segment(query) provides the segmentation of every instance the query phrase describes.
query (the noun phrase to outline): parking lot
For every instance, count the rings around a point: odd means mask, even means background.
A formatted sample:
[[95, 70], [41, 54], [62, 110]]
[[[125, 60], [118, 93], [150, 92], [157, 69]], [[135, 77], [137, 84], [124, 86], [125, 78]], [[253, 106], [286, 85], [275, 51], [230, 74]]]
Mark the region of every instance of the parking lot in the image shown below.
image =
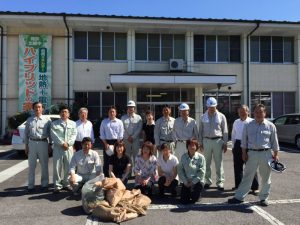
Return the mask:
[[[231, 189], [234, 185], [233, 176], [233, 167], [231, 150], [224, 155], [224, 166], [226, 179], [224, 192], [220, 192], [213, 186], [209, 189], [203, 192], [201, 201], [193, 205], [180, 205], [177, 199], [160, 199], [156, 196], [153, 197], [153, 201], [148, 210], [146, 216], [122, 223], [123, 224], [236, 224], [300, 224], [300, 218], [299, 214], [300, 208], [300, 184], [299, 180], [300, 170], [300, 152], [294, 146], [281, 144], [281, 149], [280, 160], [287, 165], [287, 170], [281, 174], [272, 173], [272, 188], [270, 198], [270, 205], [267, 207], [261, 207], [258, 203], [258, 196], [248, 195], [244, 204], [238, 205], [227, 205], [227, 199], [232, 197], [234, 193]], [[30, 195], [26, 193], [27, 184], [28, 164], [24, 156], [18, 154], [8, 146], [0, 146], [0, 224], [70, 224], [74, 225], [79, 224], [103, 224], [98, 218], [94, 218], [85, 214], [81, 207], [81, 199], [77, 196], [73, 196], [67, 192], [63, 192], [54, 196], [51, 187], [48, 192], [40, 193], [37, 188], [37, 192]], [[52, 182], [52, 157], [49, 162], [50, 180]], [[39, 185], [40, 175], [39, 167], [37, 168], [36, 179]], [[104, 224], [113, 224], [105, 222]]]

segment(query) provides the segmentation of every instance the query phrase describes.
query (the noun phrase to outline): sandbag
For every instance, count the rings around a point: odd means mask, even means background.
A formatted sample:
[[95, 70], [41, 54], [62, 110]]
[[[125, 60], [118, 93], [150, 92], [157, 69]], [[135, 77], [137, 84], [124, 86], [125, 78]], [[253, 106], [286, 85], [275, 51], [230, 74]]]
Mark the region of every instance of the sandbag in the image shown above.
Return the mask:
[[109, 202], [110, 206], [115, 207], [122, 198], [123, 194], [124, 194], [125, 190], [120, 190], [116, 188], [111, 188], [113, 189], [109, 189], [105, 191], [105, 200], [107, 200]]
[[146, 208], [151, 204], [151, 200], [148, 196], [141, 194], [139, 195], [137, 195], [133, 201], [132, 203], [133, 205], [137, 205], [143, 207], [144, 209], [148, 209]]
[[122, 181], [118, 178], [105, 178], [102, 182], [102, 187], [107, 190], [108, 189], [117, 188], [115, 189], [122, 190], [126, 190], [126, 188]]

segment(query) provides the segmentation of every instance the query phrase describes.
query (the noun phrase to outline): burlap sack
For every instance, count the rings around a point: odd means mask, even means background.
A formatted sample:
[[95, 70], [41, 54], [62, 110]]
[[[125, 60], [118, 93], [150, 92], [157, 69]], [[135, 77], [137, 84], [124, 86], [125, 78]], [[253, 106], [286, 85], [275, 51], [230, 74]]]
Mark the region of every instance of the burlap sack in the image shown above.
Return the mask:
[[141, 194], [137, 196], [136, 196], [132, 203], [133, 205], [137, 205], [143, 207], [144, 209], [148, 209], [146, 208], [151, 204], [151, 200], [148, 196]]
[[110, 189], [105, 191], [105, 199], [109, 202], [110, 206], [115, 207], [122, 198], [123, 194], [124, 194], [125, 190], [121, 190], [114, 188]]
[[102, 182], [102, 186], [104, 189], [108, 189], [115, 188], [119, 190], [126, 190], [126, 188], [122, 181], [118, 178], [105, 178]]
[[133, 189], [132, 191], [126, 190], [125, 191], [123, 195], [121, 200], [124, 201], [129, 202], [127, 203], [132, 203], [135, 197], [136, 196], [140, 194], [141, 194], [141, 193], [140, 189]]

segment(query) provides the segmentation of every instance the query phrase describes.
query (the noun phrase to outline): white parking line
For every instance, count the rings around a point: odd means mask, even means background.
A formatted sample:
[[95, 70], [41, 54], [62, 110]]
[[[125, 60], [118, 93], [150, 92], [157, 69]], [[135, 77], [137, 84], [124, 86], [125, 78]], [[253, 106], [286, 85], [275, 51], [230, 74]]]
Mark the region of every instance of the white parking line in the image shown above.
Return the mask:
[[28, 168], [28, 160], [25, 160], [21, 162], [1, 172], [0, 173], [0, 183], [1, 183], [14, 176], [27, 168]]
[[264, 210], [262, 208], [255, 205], [248, 208], [250, 208], [251, 209], [261, 216], [269, 222], [270, 224], [275, 225], [284, 225], [284, 223], [283, 223]]

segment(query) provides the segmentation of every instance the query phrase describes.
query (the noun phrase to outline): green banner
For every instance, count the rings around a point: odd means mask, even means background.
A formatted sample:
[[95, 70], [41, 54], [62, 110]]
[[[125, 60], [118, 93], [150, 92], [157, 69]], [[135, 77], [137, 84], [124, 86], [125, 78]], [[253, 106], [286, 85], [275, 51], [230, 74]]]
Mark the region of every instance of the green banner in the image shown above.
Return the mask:
[[51, 55], [52, 57], [52, 36], [48, 35], [28, 35], [24, 34], [19, 36], [19, 98], [18, 111], [27, 111], [32, 109], [32, 103], [38, 101], [42, 103], [46, 109], [51, 105], [51, 92], [52, 70], [51, 63], [52, 65]]

